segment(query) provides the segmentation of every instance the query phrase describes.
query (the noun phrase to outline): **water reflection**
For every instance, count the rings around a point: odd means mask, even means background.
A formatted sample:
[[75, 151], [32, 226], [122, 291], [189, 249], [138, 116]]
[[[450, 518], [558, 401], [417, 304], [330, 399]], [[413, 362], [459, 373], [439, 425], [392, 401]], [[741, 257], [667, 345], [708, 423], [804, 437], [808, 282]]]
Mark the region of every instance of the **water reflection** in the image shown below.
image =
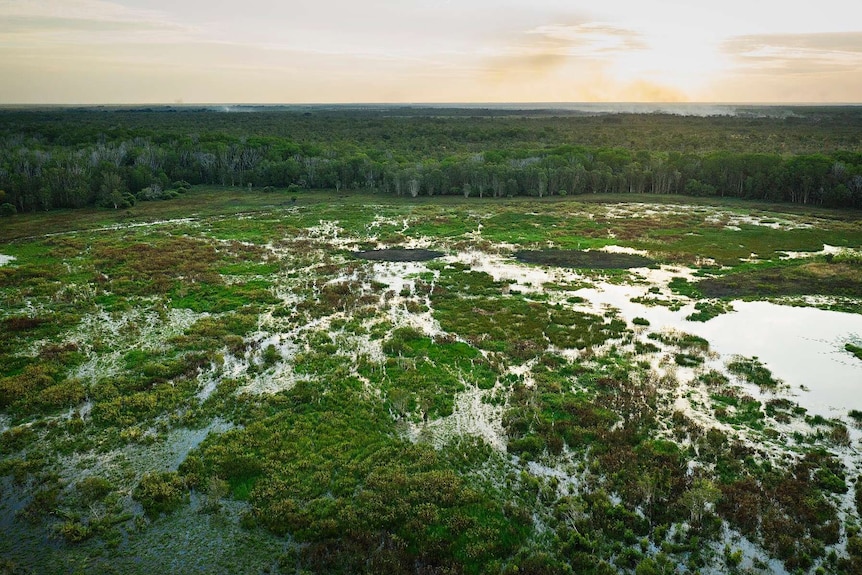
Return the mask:
[[798, 307], [784, 306], [766, 302], [733, 301], [734, 312], [719, 316], [705, 323], [688, 321], [686, 317], [695, 311], [692, 303], [676, 311], [660, 306], [648, 306], [631, 302], [631, 298], [645, 295], [640, 287], [603, 284], [596, 289], [581, 290], [577, 293], [595, 305], [615, 306], [629, 322], [635, 317], [642, 317], [650, 321], [650, 330], [676, 329], [705, 338], [724, 361], [735, 355], [756, 356], [780, 379], [790, 386], [793, 399], [811, 412], [831, 417], [845, 415], [849, 409], [862, 410], [862, 362], [844, 350], [845, 343], [862, 341], [862, 315]]

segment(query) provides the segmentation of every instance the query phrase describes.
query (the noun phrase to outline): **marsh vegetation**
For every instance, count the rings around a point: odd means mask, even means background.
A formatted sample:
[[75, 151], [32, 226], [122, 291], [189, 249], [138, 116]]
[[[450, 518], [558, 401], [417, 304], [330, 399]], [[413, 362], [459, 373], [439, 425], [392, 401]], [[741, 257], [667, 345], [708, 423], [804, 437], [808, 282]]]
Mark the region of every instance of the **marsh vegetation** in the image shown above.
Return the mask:
[[[0, 226], [0, 564], [8, 572], [361, 573], [850, 573], [862, 570], [862, 471], [858, 352], [862, 328], [859, 281], [862, 228], [857, 213], [727, 200], [616, 194], [543, 198], [401, 197], [372, 191], [337, 193], [279, 189], [194, 186], [169, 202], [141, 202], [128, 210], [94, 209], [14, 215]], [[761, 350], [764, 329], [779, 351]], [[790, 360], [805, 362], [814, 371], [799, 371]], [[516, 255], [540, 254], [527, 263]]]

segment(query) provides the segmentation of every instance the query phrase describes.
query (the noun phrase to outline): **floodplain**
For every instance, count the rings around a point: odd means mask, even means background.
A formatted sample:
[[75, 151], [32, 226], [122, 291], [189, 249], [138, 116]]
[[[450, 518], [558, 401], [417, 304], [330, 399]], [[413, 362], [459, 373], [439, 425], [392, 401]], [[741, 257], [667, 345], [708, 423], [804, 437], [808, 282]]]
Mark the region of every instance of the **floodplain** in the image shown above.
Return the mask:
[[862, 569], [862, 233], [859, 213], [708, 198], [614, 194], [547, 198], [409, 198], [357, 192], [284, 194], [200, 186], [169, 202], [147, 202], [127, 210], [82, 210], [15, 216], [0, 227], [0, 539], [0, 566], [8, 572], [193, 573], [852, 573]]

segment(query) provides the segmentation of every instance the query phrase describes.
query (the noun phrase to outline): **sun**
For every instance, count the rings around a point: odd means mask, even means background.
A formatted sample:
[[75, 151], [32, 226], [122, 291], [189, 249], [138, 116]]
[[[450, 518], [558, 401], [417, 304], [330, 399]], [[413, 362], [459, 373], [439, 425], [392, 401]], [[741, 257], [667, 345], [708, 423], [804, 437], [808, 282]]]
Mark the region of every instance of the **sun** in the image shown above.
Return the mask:
[[620, 83], [630, 86], [640, 86], [646, 84], [663, 87], [667, 92], [677, 92], [689, 100], [701, 100], [712, 82], [730, 69], [729, 58], [721, 51], [721, 42], [719, 38], [705, 38], [698, 33], [689, 31], [676, 31], [678, 32], [645, 35], [644, 45], [641, 49], [618, 53], [609, 63], [608, 72]]

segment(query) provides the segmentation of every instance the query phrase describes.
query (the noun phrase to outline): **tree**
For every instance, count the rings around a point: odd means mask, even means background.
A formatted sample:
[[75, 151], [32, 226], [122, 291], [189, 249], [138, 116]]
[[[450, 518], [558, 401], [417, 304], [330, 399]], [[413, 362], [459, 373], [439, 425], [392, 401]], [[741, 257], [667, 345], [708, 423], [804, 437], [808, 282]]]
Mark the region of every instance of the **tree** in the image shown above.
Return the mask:
[[443, 190], [443, 174], [441, 170], [435, 167], [429, 171], [427, 171], [424, 180], [425, 188], [428, 196], [433, 196], [437, 190]]
[[104, 207], [112, 207], [117, 210], [124, 201], [123, 193], [124, 189], [124, 183], [118, 173], [114, 172], [109, 172], [103, 175], [103, 180], [99, 190], [97, 204]]
[[420, 189], [420, 183], [419, 178], [417, 173], [411, 172], [408, 178], [408, 188], [412, 198], [416, 198], [418, 196]]
[[709, 479], [697, 479], [689, 490], [684, 493], [680, 499], [680, 503], [688, 510], [690, 515], [691, 525], [695, 526], [699, 526], [704, 516], [712, 506], [721, 497], [721, 492]]

